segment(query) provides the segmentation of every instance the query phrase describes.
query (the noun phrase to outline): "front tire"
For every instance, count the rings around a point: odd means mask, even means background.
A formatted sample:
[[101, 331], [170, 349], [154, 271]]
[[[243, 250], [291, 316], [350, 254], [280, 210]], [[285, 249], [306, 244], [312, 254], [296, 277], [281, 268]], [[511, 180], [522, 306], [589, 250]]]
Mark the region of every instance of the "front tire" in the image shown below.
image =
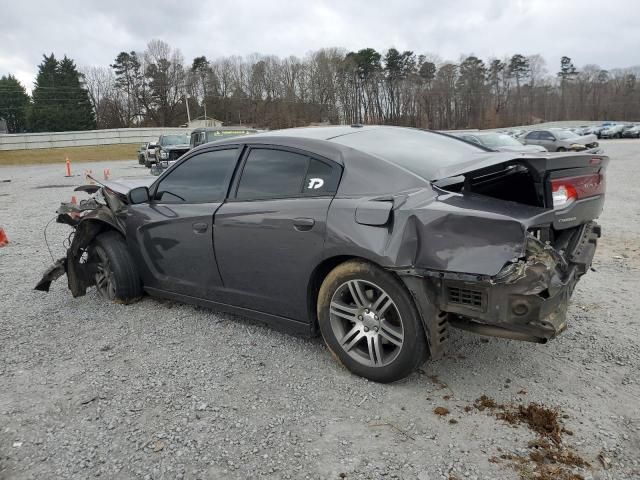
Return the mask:
[[566, 148], [562, 147], [560, 147], [555, 151], [560, 152], [565, 152], [567, 151]]
[[116, 230], [99, 234], [91, 245], [89, 255], [95, 266], [95, 284], [99, 295], [106, 300], [121, 303], [131, 303], [141, 297], [143, 293], [140, 277], [122, 236]]
[[352, 259], [338, 266], [328, 274], [323, 282], [318, 295], [317, 311], [320, 329], [325, 342], [330, 350], [345, 367], [356, 374], [377, 382], [386, 383], [402, 379], [410, 374], [426, 360], [428, 350], [422, 322], [410, 295], [399, 280], [390, 273], [372, 264]]

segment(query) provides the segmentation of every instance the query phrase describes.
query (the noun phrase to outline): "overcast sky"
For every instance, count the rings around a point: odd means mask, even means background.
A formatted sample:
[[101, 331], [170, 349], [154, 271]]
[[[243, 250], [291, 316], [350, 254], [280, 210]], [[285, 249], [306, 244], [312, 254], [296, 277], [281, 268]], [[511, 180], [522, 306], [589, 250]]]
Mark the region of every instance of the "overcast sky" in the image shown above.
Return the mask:
[[600, 0], [335, 0], [269, 0], [217, 1], [111, 0], [103, 1], [0, 0], [0, 74], [13, 73], [30, 89], [43, 53], [67, 54], [79, 65], [110, 65], [119, 51], [142, 51], [149, 40], [156, 37], [180, 49], [189, 63], [194, 56], [205, 55], [210, 59], [231, 54], [244, 55], [255, 53], [302, 56], [318, 48], [339, 46], [351, 50], [369, 47], [382, 51], [390, 47], [438, 56], [445, 60], [458, 60], [461, 54], [474, 54], [484, 59], [520, 53], [527, 55], [539, 52], [546, 60], [550, 71], [557, 72], [560, 56], [571, 56], [577, 66], [595, 62], [606, 69], [640, 65], [640, 13], [634, 2], [608, 2]]

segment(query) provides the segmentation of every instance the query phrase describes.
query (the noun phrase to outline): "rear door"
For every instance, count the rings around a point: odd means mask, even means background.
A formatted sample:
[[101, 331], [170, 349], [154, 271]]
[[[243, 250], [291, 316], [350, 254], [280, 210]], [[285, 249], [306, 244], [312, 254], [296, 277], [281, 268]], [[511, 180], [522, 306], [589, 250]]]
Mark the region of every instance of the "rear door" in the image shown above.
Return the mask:
[[133, 250], [146, 287], [207, 299], [215, 299], [221, 286], [213, 245], [213, 217], [224, 200], [239, 156], [239, 149], [226, 147], [199, 153], [191, 156], [167, 172], [156, 185], [152, 202], [128, 206], [127, 238]]
[[341, 175], [341, 167], [331, 161], [315, 157], [304, 152], [270, 147], [252, 147], [245, 155], [242, 171], [227, 202], [216, 212], [214, 236], [215, 251], [228, 303], [297, 320], [308, 321], [307, 300], [308, 282], [313, 270], [322, 258], [325, 238], [327, 213]]
[[555, 151], [557, 148], [557, 144], [556, 138], [551, 132], [547, 131], [539, 131], [539, 144], [546, 148], [549, 151]]
[[532, 131], [527, 134], [524, 138], [524, 143], [528, 145], [541, 145], [539, 141], [539, 132], [537, 131]]

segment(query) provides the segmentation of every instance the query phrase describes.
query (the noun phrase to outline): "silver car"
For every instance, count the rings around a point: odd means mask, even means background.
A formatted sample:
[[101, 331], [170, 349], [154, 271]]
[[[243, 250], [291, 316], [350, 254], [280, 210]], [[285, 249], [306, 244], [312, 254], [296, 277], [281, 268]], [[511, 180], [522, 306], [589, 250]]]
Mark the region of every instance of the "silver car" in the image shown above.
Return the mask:
[[536, 153], [547, 152], [544, 147], [536, 145], [525, 145], [506, 133], [494, 132], [473, 132], [471, 133], [463, 133], [456, 135], [461, 139], [490, 149], [496, 151], [514, 152], [523, 153]]
[[543, 147], [548, 151], [556, 152], [573, 151], [583, 151], [596, 148], [599, 146], [596, 135], [586, 135], [580, 136], [569, 130], [559, 129], [533, 130], [522, 138], [524, 145], [538, 145]]
[[622, 138], [624, 132], [627, 128], [631, 128], [630, 126], [623, 124], [617, 124], [615, 125], [611, 125], [607, 128], [601, 132], [600, 137], [604, 139], [609, 138]]

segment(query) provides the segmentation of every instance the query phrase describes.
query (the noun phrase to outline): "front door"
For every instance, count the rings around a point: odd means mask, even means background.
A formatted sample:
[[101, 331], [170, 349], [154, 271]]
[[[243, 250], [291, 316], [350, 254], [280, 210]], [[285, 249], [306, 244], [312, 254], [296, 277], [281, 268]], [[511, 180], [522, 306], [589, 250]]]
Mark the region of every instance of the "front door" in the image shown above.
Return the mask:
[[159, 180], [151, 202], [129, 206], [127, 225], [127, 238], [131, 247], [136, 253], [136, 259], [145, 287], [206, 299], [215, 299], [221, 285], [213, 244], [213, 218], [225, 198], [230, 180], [238, 158], [238, 148], [202, 152], [188, 158], [169, 171]]
[[253, 148], [248, 152], [236, 192], [215, 214], [214, 245], [226, 297], [231, 304], [301, 321], [308, 321], [308, 289], [310, 276], [323, 257], [327, 213], [341, 175], [341, 168], [332, 162], [310, 157], [302, 153], [270, 148]]

